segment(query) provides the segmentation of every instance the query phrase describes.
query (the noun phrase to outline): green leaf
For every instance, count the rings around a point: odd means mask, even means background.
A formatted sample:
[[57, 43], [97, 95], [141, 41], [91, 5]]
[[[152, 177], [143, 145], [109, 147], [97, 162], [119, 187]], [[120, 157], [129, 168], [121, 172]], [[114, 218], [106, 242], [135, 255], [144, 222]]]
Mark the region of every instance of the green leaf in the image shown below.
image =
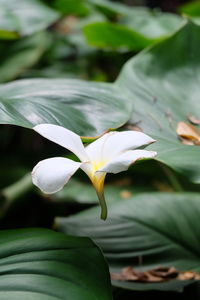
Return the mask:
[[58, 19], [59, 15], [57, 12], [48, 7], [38, 0], [0, 0], [0, 38], [13, 38], [19, 35], [29, 35], [37, 31], [43, 30], [53, 23]]
[[116, 2], [105, 0], [86, 0], [87, 2], [93, 6], [102, 13], [106, 15], [104, 16], [110, 17], [114, 17], [118, 16], [122, 14], [126, 14], [130, 8], [129, 6], [122, 4], [118, 2]]
[[102, 23], [96, 23], [90, 24], [84, 28], [84, 34], [89, 44], [101, 48], [106, 47], [117, 48], [126, 47], [129, 49], [138, 51], [150, 45], [156, 41], [169, 35], [176, 31], [184, 22], [182, 18], [174, 14], [167, 13], [163, 13], [140, 7], [128, 7], [128, 6], [116, 3], [112, 3], [108, 1], [90, 0], [99, 10], [105, 12], [106, 15], [110, 15], [117, 20], [119, 24], [115, 23], [114, 24], [106, 22]]
[[89, 8], [86, 3], [82, 0], [75, 0], [77, 1], [71, 0], [55, 0], [54, 2], [54, 6], [57, 10], [66, 15], [73, 15], [82, 16], [86, 16], [88, 15], [90, 11]]
[[163, 13], [159, 11], [147, 9], [148, 8], [139, 8], [135, 7], [130, 9], [124, 14], [119, 18], [119, 23], [131, 29], [136, 31], [143, 36], [152, 40], [152, 42], [158, 39], [163, 38], [170, 35], [174, 32], [179, 29], [182, 24], [183, 26], [184, 20], [179, 16], [174, 14], [168, 13]]
[[1, 249], [0, 250], [0, 299], [24, 300], [31, 299], [43, 300], [70, 299], [84, 300], [95, 299], [112, 299], [110, 289], [109, 276], [107, 266], [101, 253], [97, 247], [88, 238], [81, 238], [71, 237], [45, 229], [22, 229], [18, 230], [8, 230], [0, 232]]
[[114, 49], [125, 47], [129, 49], [137, 50], [137, 51], [142, 49], [146, 47], [152, 43], [151, 39], [146, 38], [140, 34], [121, 25], [109, 23], [92, 23], [85, 26], [83, 30], [88, 43], [93, 46], [101, 48], [108, 47]]
[[[21, 80], [6, 84], [0, 85], [0, 124], [11, 124], [31, 128], [36, 124], [45, 123], [57, 124], [65, 127], [83, 136], [96, 136], [111, 128], [116, 128], [122, 126], [130, 117], [131, 111], [131, 107], [129, 102], [125, 100], [121, 94], [119, 95], [118, 91], [112, 84], [87, 82], [79, 80], [51, 79], [32, 79], [28, 80]], [[114, 114], [114, 117], [109, 117]]]
[[40, 58], [43, 54], [47, 48], [49, 44], [49, 38], [47, 32], [41, 32], [33, 35], [13, 42], [5, 43], [0, 45], [0, 56], [2, 60], [0, 67], [0, 82], [5, 82], [14, 79], [19, 75], [35, 64]]
[[196, 183], [200, 183], [200, 169], [199, 150], [198, 146], [188, 146], [181, 144], [176, 134], [177, 121], [187, 121], [187, 115], [190, 113], [200, 120], [200, 104], [199, 100], [200, 86], [198, 81], [198, 77], [200, 73], [200, 53], [198, 50], [200, 43], [200, 26], [189, 22], [171, 37], [159, 43], [153, 47], [139, 54], [130, 60], [123, 69], [116, 83], [119, 89], [128, 99], [132, 100], [134, 111], [130, 123], [136, 123], [142, 128], [144, 132], [154, 137], [158, 141], [147, 149], [155, 149], [159, 153], [155, 159], [167, 165], [186, 176], [192, 181]]
[[[142, 271], [154, 268], [160, 266], [173, 266], [180, 270], [192, 270], [200, 272], [200, 244], [199, 237], [200, 225], [199, 218], [200, 210], [198, 193], [148, 193], [137, 195], [130, 199], [114, 203], [109, 206], [109, 215], [106, 223], [98, 219], [98, 212], [97, 208], [88, 210], [71, 217], [65, 218], [57, 218], [56, 222], [58, 229], [67, 234], [91, 237], [102, 249], [109, 264], [112, 272], [120, 272], [123, 267], [131, 266]], [[123, 282], [113, 281], [114, 285], [130, 289], [139, 290], [182, 290], [183, 286], [189, 284], [194, 281], [172, 281], [161, 283], [157, 283], [145, 284], [133, 282]]]
[[194, 1], [187, 3], [179, 7], [179, 9], [178, 9], [180, 13], [183, 13], [189, 16], [198, 17], [200, 17], [200, 2], [198, 1]]

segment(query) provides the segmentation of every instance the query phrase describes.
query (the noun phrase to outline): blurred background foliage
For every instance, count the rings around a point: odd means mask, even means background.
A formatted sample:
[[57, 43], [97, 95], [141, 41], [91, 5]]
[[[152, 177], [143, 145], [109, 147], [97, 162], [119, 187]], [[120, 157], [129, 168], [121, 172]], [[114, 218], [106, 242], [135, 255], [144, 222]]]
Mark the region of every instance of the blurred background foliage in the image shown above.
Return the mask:
[[[51, 228], [74, 235], [85, 235], [93, 238], [102, 249], [112, 269], [120, 271], [120, 267], [133, 264], [135, 257], [146, 255], [144, 247], [145, 239], [152, 238], [152, 252], [147, 255], [149, 261], [145, 266], [149, 268], [159, 265], [172, 265], [184, 270], [189, 268], [197, 270], [196, 265], [200, 264], [198, 215], [194, 213], [199, 211], [198, 201], [200, 185], [182, 172], [176, 172], [162, 163], [162, 159], [138, 163], [131, 167], [128, 172], [108, 177], [105, 189], [107, 200], [109, 204], [110, 218], [106, 224], [101, 224], [96, 213], [97, 198], [88, 180], [79, 171], [63, 190], [54, 195], [46, 196], [33, 186], [30, 177], [30, 172], [37, 162], [48, 157], [68, 155], [62, 148], [42, 138], [30, 129], [9, 125], [2, 125], [0, 129], [1, 148], [0, 201], [0, 229], [6, 229], [28, 227], [38, 227]], [[142, 50], [146, 60], [145, 49], [155, 44], [157, 45], [181, 29], [187, 18], [200, 25], [200, 1], [168, 0], [128, 0], [120, 1], [98, 0], [11, 0], [0, 0], [0, 84], [8, 83], [16, 79], [28, 79], [41, 78], [82, 79], [100, 83], [115, 82], [124, 64]], [[186, 287], [177, 283], [173, 287], [167, 283], [164, 288], [157, 285], [139, 284], [121, 285], [114, 282], [113, 287], [113, 299], [145, 299], [149, 297], [167, 299], [199, 299], [199, 285], [195, 283]], [[141, 220], [149, 220], [149, 228], [154, 225], [161, 235], [150, 233], [139, 225], [135, 233], [130, 230], [137, 218]], [[123, 129], [139, 129], [140, 124], [125, 124]], [[141, 246], [129, 249], [118, 245], [137, 245], [139, 235]], [[157, 251], [156, 247], [166, 247], [167, 254]], [[182, 160], [192, 159], [194, 153], [183, 156]], [[192, 28], [185, 39], [195, 35]], [[178, 222], [180, 214], [186, 218]], [[198, 111], [199, 105], [194, 104], [194, 110]], [[195, 159], [198, 160], [199, 154], [196, 150]], [[169, 218], [164, 214], [165, 210], [169, 212]], [[184, 76], [181, 88], [184, 89]], [[2, 104], [5, 96], [1, 94]], [[192, 168], [196, 169], [194, 159]], [[177, 262], [180, 254], [182, 261]], [[150, 90], [154, 88], [150, 81]], [[126, 241], [120, 239], [126, 235]], [[113, 257], [109, 253], [119, 254]], [[158, 72], [159, 76], [167, 74]], [[133, 212], [132, 216], [128, 216], [129, 212]], [[173, 162], [168, 164], [173, 168]], [[156, 219], [163, 213], [163, 217]], [[194, 229], [190, 223], [194, 222]], [[110, 245], [113, 237], [114, 243]], [[175, 214], [170, 217], [170, 212]], [[175, 235], [170, 234], [175, 230]], [[192, 55], [196, 57], [193, 50]], [[114, 93], [111, 89], [110, 94]]]

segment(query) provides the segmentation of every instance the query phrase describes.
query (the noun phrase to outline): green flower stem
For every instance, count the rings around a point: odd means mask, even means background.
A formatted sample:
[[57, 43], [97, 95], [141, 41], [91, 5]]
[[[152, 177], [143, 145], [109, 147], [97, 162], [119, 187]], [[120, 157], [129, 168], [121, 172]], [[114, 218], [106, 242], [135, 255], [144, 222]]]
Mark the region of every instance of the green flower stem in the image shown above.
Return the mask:
[[91, 179], [91, 180], [96, 191], [97, 195], [99, 199], [99, 201], [101, 208], [101, 218], [102, 220], [106, 220], [107, 216], [107, 207], [104, 194], [104, 184], [106, 173], [102, 173], [104, 172], [96, 174]]
[[99, 197], [99, 201], [101, 208], [101, 218], [102, 220], [106, 220], [107, 218], [107, 207], [105, 199], [104, 192], [100, 192], [96, 191], [97, 193], [98, 199]]

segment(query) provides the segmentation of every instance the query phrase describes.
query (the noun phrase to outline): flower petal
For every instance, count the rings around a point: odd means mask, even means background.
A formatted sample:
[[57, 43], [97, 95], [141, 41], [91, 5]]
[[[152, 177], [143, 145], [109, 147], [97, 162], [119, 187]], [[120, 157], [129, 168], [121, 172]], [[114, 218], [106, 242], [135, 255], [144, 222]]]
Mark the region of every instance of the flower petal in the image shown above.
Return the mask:
[[88, 158], [85, 149], [81, 140], [79, 136], [73, 132], [61, 126], [50, 124], [39, 124], [41, 125], [36, 125], [33, 129], [44, 137], [52, 141], [69, 150], [75, 154], [82, 161], [88, 160]]
[[86, 147], [86, 151], [89, 157], [92, 161], [98, 161], [109, 162], [109, 161], [125, 151], [130, 150], [136, 149], [136, 148], [147, 145], [156, 141], [147, 135], [141, 132], [135, 131], [127, 131], [119, 132], [113, 131], [115, 132], [111, 132], [107, 133]]
[[128, 151], [127, 151], [118, 156], [109, 162], [103, 167], [96, 172], [116, 173], [114, 174], [127, 170], [129, 166], [138, 160], [147, 158], [151, 158], [155, 157], [157, 153], [153, 151], [141, 150], [130, 150]]
[[32, 178], [33, 184], [40, 188], [43, 192], [47, 194], [51, 194], [56, 192], [62, 189], [63, 187], [77, 170], [80, 167], [81, 163], [75, 162], [69, 159], [60, 157], [56, 157], [54, 158], [46, 159], [39, 162], [34, 168], [32, 172]]

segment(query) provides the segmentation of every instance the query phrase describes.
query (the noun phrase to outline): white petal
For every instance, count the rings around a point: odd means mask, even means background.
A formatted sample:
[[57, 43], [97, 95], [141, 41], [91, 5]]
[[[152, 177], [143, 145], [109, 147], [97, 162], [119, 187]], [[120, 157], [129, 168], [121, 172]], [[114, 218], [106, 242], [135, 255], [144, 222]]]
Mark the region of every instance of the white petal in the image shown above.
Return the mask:
[[138, 160], [147, 158], [151, 158], [155, 157], [157, 153], [153, 151], [141, 150], [129, 150], [120, 155], [114, 159], [112, 160], [103, 167], [96, 172], [116, 173], [114, 174], [127, 170], [129, 166]]
[[113, 159], [125, 151], [130, 150], [136, 149], [136, 148], [147, 145], [156, 141], [147, 135], [141, 132], [135, 131], [127, 131], [119, 132], [113, 131], [115, 132], [111, 132], [104, 135], [100, 138], [86, 147], [86, 151], [89, 157], [92, 161], [99, 161], [108, 162], [112, 159]]
[[75, 162], [69, 159], [60, 157], [56, 157], [54, 158], [46, 159], [39, 162], [34, 168], [32, 172], [32, 178], [33, 184], [40, 188], [43, 192], [47, 194], [51, 194], [56, 192], [62, 189], [63, 187], [77, 170], [80, 167], [81, 163]]
[[81, 140], [79, 136], [73, 132], [61, 126], [50, 124], [42, 124], [35, 126], [33, 129], [44, 137], [60, 145], [74, 153], [81, 161], [88, 160], [88, 158], [85, 149]]

